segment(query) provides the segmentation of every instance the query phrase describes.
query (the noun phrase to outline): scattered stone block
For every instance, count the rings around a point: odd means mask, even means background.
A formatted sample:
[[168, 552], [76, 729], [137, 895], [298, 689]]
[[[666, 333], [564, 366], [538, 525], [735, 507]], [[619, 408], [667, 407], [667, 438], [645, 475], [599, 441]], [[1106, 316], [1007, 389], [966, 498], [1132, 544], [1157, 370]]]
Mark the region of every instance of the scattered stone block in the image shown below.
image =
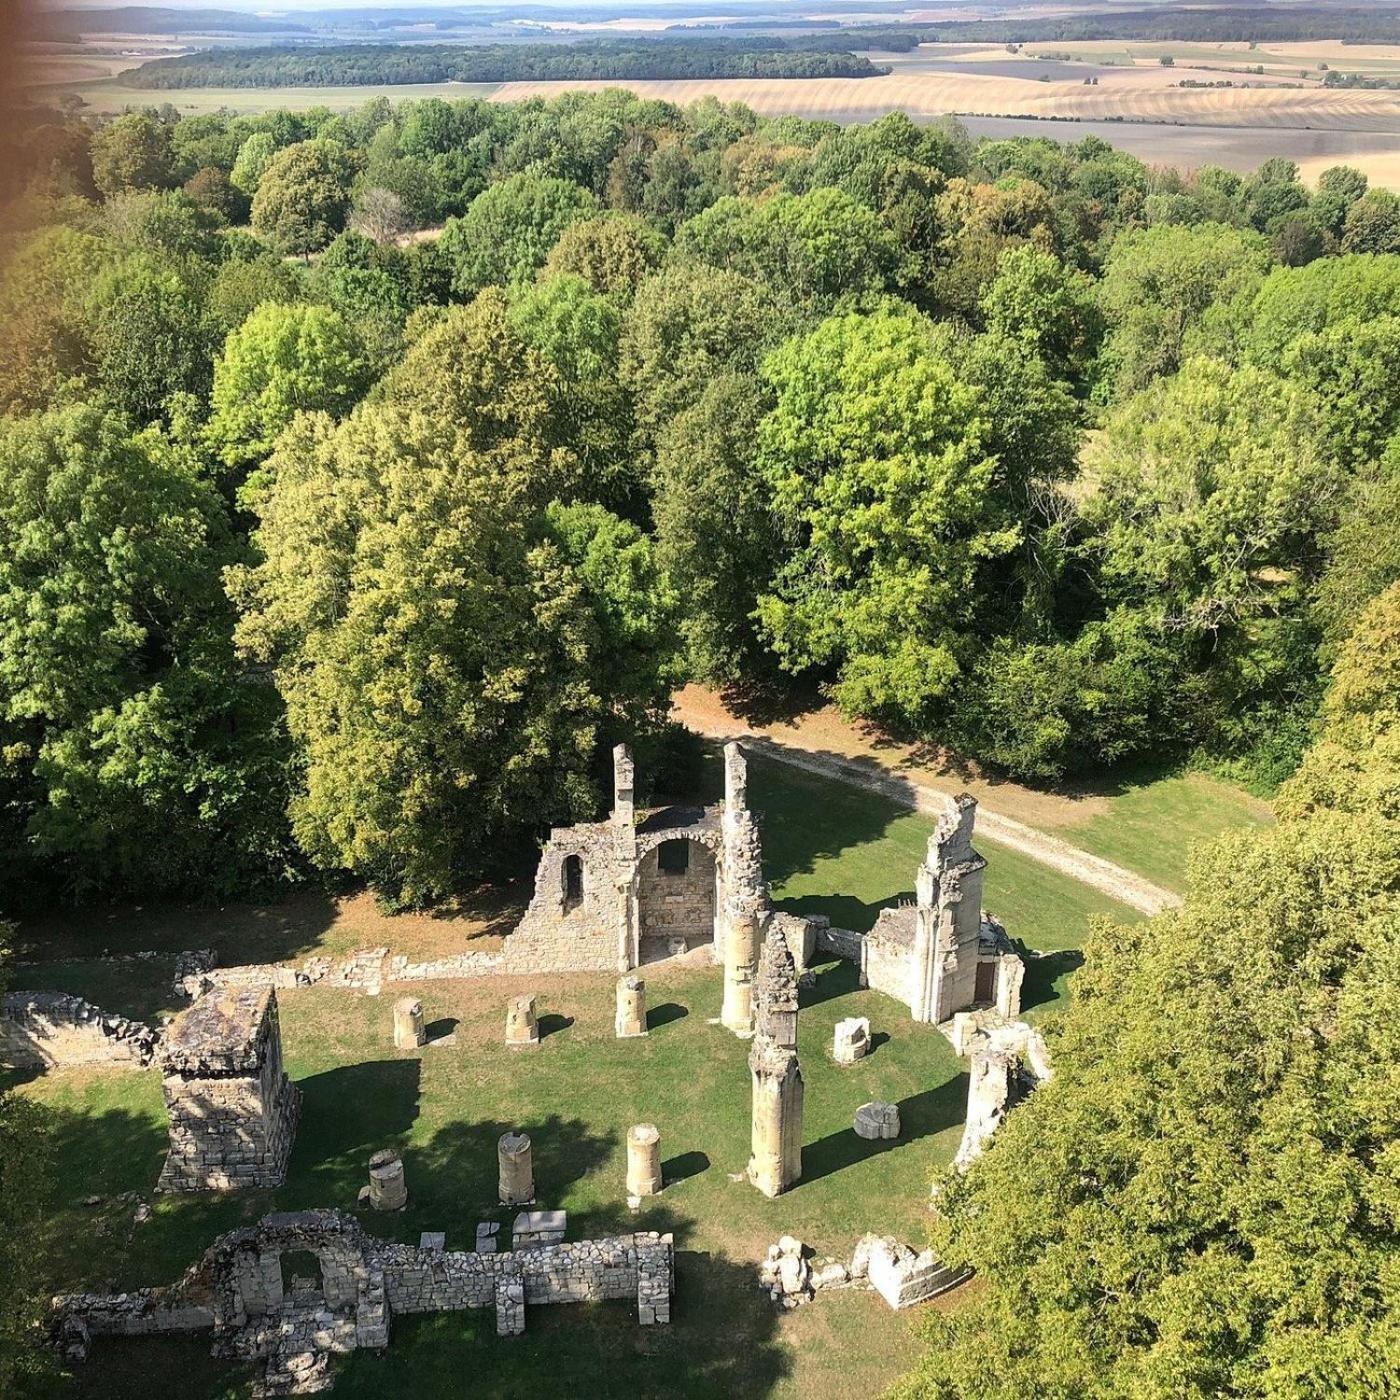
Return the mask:
[[417, 998], [405, 997], [395, 1001], [393, 1016], [394, 1047], [402, 1049], [420, 1047], [425, 1043], [426, 1035], [421, 1002]]
[[658, 1194], [662, 1188], [662, 1176], [660, 1163], [659, 1132], [654, 1124], [638, 1124], [629, 1129], [627, 1137], [627, 1172], [626, 1185], [629, 1196], [640, 1197]]
[[759, 1269], [759, 1283], [767, 1290], [772, 1301], [785, 1308], [793, 1308], [810, 1300], [813, 1294], [811, 1272], [807, 1259], [807, 1247], [800, 1241], [786, 1234], [775, 1244], [770, 1246]]
[[969, 1275], [947, 1269], [931, 1250], [916, 1251], [892, 1237], [869, 1234], [858, 1245], [851, 1271], [852, 1277], [867, 1277], [870, 1285], [893, 1309], [900, 1310], [924, 1301], [961, 1283]]
[[538, 1046], [540, 1038], [536, 1009], [536, 1001], [534, 995], [523, 995], [511, 999], [507, 1006], [506, 1045], [514, 1047], [531, 1047]]
[[854, 1130], [861, 1138], [869, 1140], [885, 1140], [898, 1138], [901, 1128], [898, 1105], [881, 1102], [869, 1102], [858, 1108], [854, 1117]]
[[867, 1017], [850, 1017], [837, 1022], [834, 1029], [833, 1057], [838, 1064], [847, 1065], [853, 1064], [868, 1054], [871, 1048], [870, 1025]]
[[645, 991], [645, 982], [641, 977], [630, 975], [618, 980], [616, 991], [615, 1035], [619, 1038], [643, 1036], [648, 1034]]
[[445, 1252], [446, 1238], [446, 1233], [441, 1231], [426, 1231], [420, 1233], [419, 1249], [437, 1253]]
[[515, 1217], [512, 1228], [512, 1249], [518, 1251], [539, 1249], [562, 1243], [567, 1229], [567, 1212], [560, 1210], [522, 1212]]
[[498, 1247], [499, 1223], [492, 1221], [479, 1222], [476, 1228], [476, 1252], [480, 1254], [496, 1254]]

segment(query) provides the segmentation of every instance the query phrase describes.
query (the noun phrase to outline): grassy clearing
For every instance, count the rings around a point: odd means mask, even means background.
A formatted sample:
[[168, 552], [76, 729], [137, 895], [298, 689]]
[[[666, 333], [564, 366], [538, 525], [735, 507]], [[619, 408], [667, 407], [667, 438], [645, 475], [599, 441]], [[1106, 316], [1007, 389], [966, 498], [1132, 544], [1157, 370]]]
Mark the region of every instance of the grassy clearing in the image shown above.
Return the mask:
[[[806, 1082], [804, 1180], [776, 1202], [731, 1179], [747, 1161], [749, 1097], [746, 1046], [714, 1024], [722, 992], [718, 969], [669, 963], [647, 970], [652, 1035], [643, 1042], [612, 1037], [613, 977], [582, 975], [419, 984], [431, 1037], [455, 1033], [456, 1043], [405, 1053], [391, 1048], [392, 997], [362, 998], [324, 987], [282, 994], [286, 1063], [304, 1098], [289, 1180], [281, 1190], [218, 1198], [153, 1198], [167, 1135], [158, 1076], [85, 1072], [35, 1077], [23, 1089], [52, 1108], [57, 1129], [56, 1201], [44, 1250], [53, 1288], [138, 1286], [172, 1280], [220, 1232], [272, 1210], [329, 1204], [352, 1209], [371, 1152], [390, 1143], [403, 1149], [411, 1199], [404, 1215], [366, 1221], [373, 1232], [415, 1242], [422, 1229], [447, 1229], [450, 1247], [468, 1247], [479, 1219], [509, 1217], [494, 1202], [496, 1138], [510, 1126], [532, 1132], [540, 1203], [569, 1210], [571, 1238], [638, 1228], [672, 1229], [678, 1239], [680, 1288], [674, 1326], [642, 1333], [624, 1306], [537, 1308], [523, 1339], [497, 1340], [490, 1313], [431, 1317], [398, 1323], [387, 1355], [356, 1354], [342, 1364], [340, 1394], [455, 1397], [466, 1375], [488, 1376], [492, 1396], [535, 1396], [567, 1377], [570, 1396], [845, 1396], [853, 1367], [875, 1392], [909, 1366], [916, 1348], [907, 1323], [868, 1294], [838, 1295], [790, 1315], [777, 1315], [755, 1290], [753, 1268], [764, 1247], [786, 1231], [839, 1256], [869, 1227], [920, 1239], [931, 1173], [955, 1151], [965, 1107], [967, 1078], [944, 1038], [883, 995], [858, 988], [849, 965], [826, 963], [803, 998], [799, 1046]], [[763, 822], [767, 870], [782, 908], [828, 912], [840, 924], [867, 929], [883, 904], [910, 893], [932, 823], [878, 796], [770, 763], [752, 764], [750, 797]], [[1090, 913], [1130, 913], [1032, 862], [990, 846], [986, 901], [1030, 947], [1056, 952], [1034, 963], [1025, 988], [1034, 1016], [1060, 1000]], [[147, 1395], [167, 1381], [193, 1400], [246, 1395], [247, 1375], [212, 1363], [197, 1339], [103, 1345], [61, 1392], [110, 1400]], [[40, 968], [44, 986], [63, 976], [74, 989], [154, 1007], [170, 974], [166, 958], [114, 964], [69, 959]], [[625, 1129], [639, 1120], [660, 1126], [667, 1190], [633, 1217], [624, 1207]], [[505, 999], [525, 988], [539, 993], [545, 1038], [537, 1051], [508, 1051], [501, 1040]], [[878, 1048], [856, 1067], [838, 1068], [825, 1054], [838, 1018], [869, 1015]], [[904, 1135], [893, 1143], [865, 1143], [850, 1130], [854, 1108], [873, 1097], [900, 1103]], [[134, 1223], [136, 1199], [153, 1201], [150, 1220]]]

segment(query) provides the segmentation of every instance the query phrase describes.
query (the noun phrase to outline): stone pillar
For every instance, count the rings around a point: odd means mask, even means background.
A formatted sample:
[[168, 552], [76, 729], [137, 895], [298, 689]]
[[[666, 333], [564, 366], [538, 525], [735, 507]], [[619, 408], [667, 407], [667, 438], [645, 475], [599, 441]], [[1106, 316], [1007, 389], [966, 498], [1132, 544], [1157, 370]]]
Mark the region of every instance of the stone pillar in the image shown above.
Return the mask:
[[403, 1163], [398, 1152], [393, 1149], [383, 1149], [372, 1156], [369, 1163], [369, 1186], [368, 1203], [373, 1209], [381, 1211], [397, 1211], [406, 1207], [408, 1201]]
[[615, 894], [614, 910], [617, 971], [624, 972], [635, 966], [639, 960], [637, 916], [634, 883], [637, 848], [635, 813], [635, 768], [630, 745], [618, 744], [613, 751], [614, 804], [612, 812]]
[[837, 1022], [834, 1028], [833, 1057], [837, 1064], [850, 1065], [869, 1053], [871, 1046], [869, 1019], [864, 1017], [850, 1017]]
[[1017, 954], [1009, 953], [998, 956], [995, 983], [995, 1005], [998, 1014], [1009, 1021], [1017, 1019], [1020, 1013], [1022, 984], [1025, 973], [1025, 964]]
[[394, 1043], [397, 1049], [422, 1047], [426, 1039], [424, 1020], [421, 1002], [414, 998], [404, 997], [394, 1003], [393, 1023]]
[[534, 1201], [534, 1189], [531, 1140], [525, 1133], [511, 1131], [503, 1135], [498, 1142], [499, 1198], [502, 1205], [523, 1205]]
[[540, 1038], [536, 1013], [535, 997], [531, 995], [513, 997], [508, 1003], [505, 1038], [507, 1046], [538, 1046]]
[[747, 1173], [752, 1184], [768, 1197], [776, 1197], [800, 1179], [803, 1102], [803, 1079], [795, 1052], [757, 1037], [750, 1055], [752, 1084], [751, 1155]]
[[632, 752], [629, 745], [619, 743], [613, 750], [614, 802], [611, 821], [620, 826], [633, 827], [635, 823], [634, 793], [635, 787], [635, 770]]
[[982, 873], [986, 864], [971, 845], [977, 804], [971, 796], [964, 794], [948, 801], [930, 837], [927, 856], [916, 877], [917, 913], [914, 946], [914, 970], [910, 1007], [914, 1021], [940, 1024], [974, 1003], [976, 994], [976, 971], [981, 930]]
[[725, 799], [722, 817], [722, 851], [720, 860], [722, 896], [716, 908], [716, 944], [724, 964], [724, 988], [720, 1020], [724, 1027], [743, 1037], [753, 1030], [753, 981], [758, 952], [762, 919], [770, 907], [767, 887], [763, 879], [760, 840], [755, 820], [746, 805], [747, 775], [746, 759], [740, 745], [731, 742], [724, 747]]
[[750, 1035], [753, 1027], [753, 980], [758, 944], [758, 919], [756, 915], [731, 912], [724, 921], [724, 979], [721, 1022], [726, 1029], [743, 1036]]
[[645, 981], [640, 977], [634, 975], [624, 977], [617, 983], [616, 998], [615, 1034], [619, 1039], [643, 1036], [648, 1034], [645, 989]]
[[659, 1141], [659, 1130], [652, 1124], [639, 1124], [630, 1128], [627, 1137], [627, 1192], [629, 1196], [641, 1197], [658, 1194], [662, 1188]]
[[796, 1053], [798, 1001], [795, 964], [782, 931], [774, 924], [765, 940], [754, 986], [754, 1044], [749, 1057], [752, 1091], [750, 1181], [768, 1197], [777, 1196], [800, 1179], [803, 1123], [803, 1080]]

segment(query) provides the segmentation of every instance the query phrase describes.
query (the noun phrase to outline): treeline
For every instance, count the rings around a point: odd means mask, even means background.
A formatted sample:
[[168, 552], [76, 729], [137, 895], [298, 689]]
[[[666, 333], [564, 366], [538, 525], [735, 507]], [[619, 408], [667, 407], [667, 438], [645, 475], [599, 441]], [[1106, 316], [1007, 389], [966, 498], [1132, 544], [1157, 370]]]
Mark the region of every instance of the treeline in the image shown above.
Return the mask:
[[[1308, 190], [1282, 159], [1243, 177], [1209, 166], [1184, 179], [1096, 141], [973, 141], [953, 122], [918, 128], [901, 115], [849, 129], [705, 101], [687, 109], [609, 91], [520, 104], [373, 101], [353, 113], [129, 114], [96, 127], [57, 112], [7, 132], [16, 251], [0, 289], [0, 844], [4, 892], [236, 892], [320, 870], [353, 872], [392, 899], [437, 899], [554, 823], [594, 812], [607, 743], [624, 736], [664, 746], [668, 693], [687, 678], [750, 694], [820, 686], [844, 708], [1021, 778], [1051, 780], [1140, 761], [1223, 764], [1265, 787], [1290, 773], [1310, 736], [1331, 663], [1364, 602], [1400, 573], [1392, 529], [1400, 444], [1400, 201], [1343, 166]], [[405, 232], [446, 222], [439, 239], [400, 242]]]
[[222, 49], [153, 60], [117, 76], [117, 81], [127, 87], [158, 90], [191, 87], [253, 87], [412, 84], [447, 82], [489, 83], [522, 81], [649, 80], [716, 78], [870, 77], [889, 71], [849, 52], [779, 40], [705, 38], [686, 41], [601, 41], [566, 45], [508, 44], [482, 46], [372, 44], [315, 48]]

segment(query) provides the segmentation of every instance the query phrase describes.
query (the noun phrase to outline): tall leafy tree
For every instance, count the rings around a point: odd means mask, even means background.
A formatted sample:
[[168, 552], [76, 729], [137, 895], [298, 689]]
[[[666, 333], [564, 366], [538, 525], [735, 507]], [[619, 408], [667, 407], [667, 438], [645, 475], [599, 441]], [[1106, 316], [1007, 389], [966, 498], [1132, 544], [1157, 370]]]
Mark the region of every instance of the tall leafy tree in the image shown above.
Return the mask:
[[251, 210], [253, 228], [286, 253], [305, 255], [325, 247], [346, 224], [350, 206], [353, 167], [344, 147], [332, 140], [316, 139], [291, 145], [272, 158], [257, 183]]
[[226, 891], [276, 871], [282, 860], [282, 754], [276, 698], [268, 686], [245, 683], [232, 656], [232, 615], [222, 591], [221, 571], [235, 557], [224, 506], [190, 452], [153, 430], [135, 437], [121, 418], [87, 407], [0, 425], [0, 754], [22, 818], [21, 873], [46, 885], [107, 892]]
[[600, 741], [616, 727], [645, 729], [666, 707], [670, 621], [647, 593], [656, 576], [644, 537], [597, 508], [582, 513], [554, 505], [575, 491], [577, 462], [553, 444], [547, 366], [513, 332], [499, 294], [452, 311], [420, 339], [372, 402], [364, 404], [339, 428], [307, 414], [279, 442], [257, 510], [259, 563], [230, 577], [243, 611], [237, 637], [245, 650], [274, 664], [301, 759], [302, 785], [291, 806], [297, 837], [319, 865], [355, 869], [389, 897], [415, 901], [446, 893], [488, 863], [499, 842], [552, 820], [576, 818], [595, 809], [594, 758]]
[[128, 113], [109, 122], [94, 134], [91, 145], [91, 156], [94, 182], [101, 193], [108, 196], [128, 190], [162, 188], [174, 183], [169, 129], [154, 117], [144, 113]]

